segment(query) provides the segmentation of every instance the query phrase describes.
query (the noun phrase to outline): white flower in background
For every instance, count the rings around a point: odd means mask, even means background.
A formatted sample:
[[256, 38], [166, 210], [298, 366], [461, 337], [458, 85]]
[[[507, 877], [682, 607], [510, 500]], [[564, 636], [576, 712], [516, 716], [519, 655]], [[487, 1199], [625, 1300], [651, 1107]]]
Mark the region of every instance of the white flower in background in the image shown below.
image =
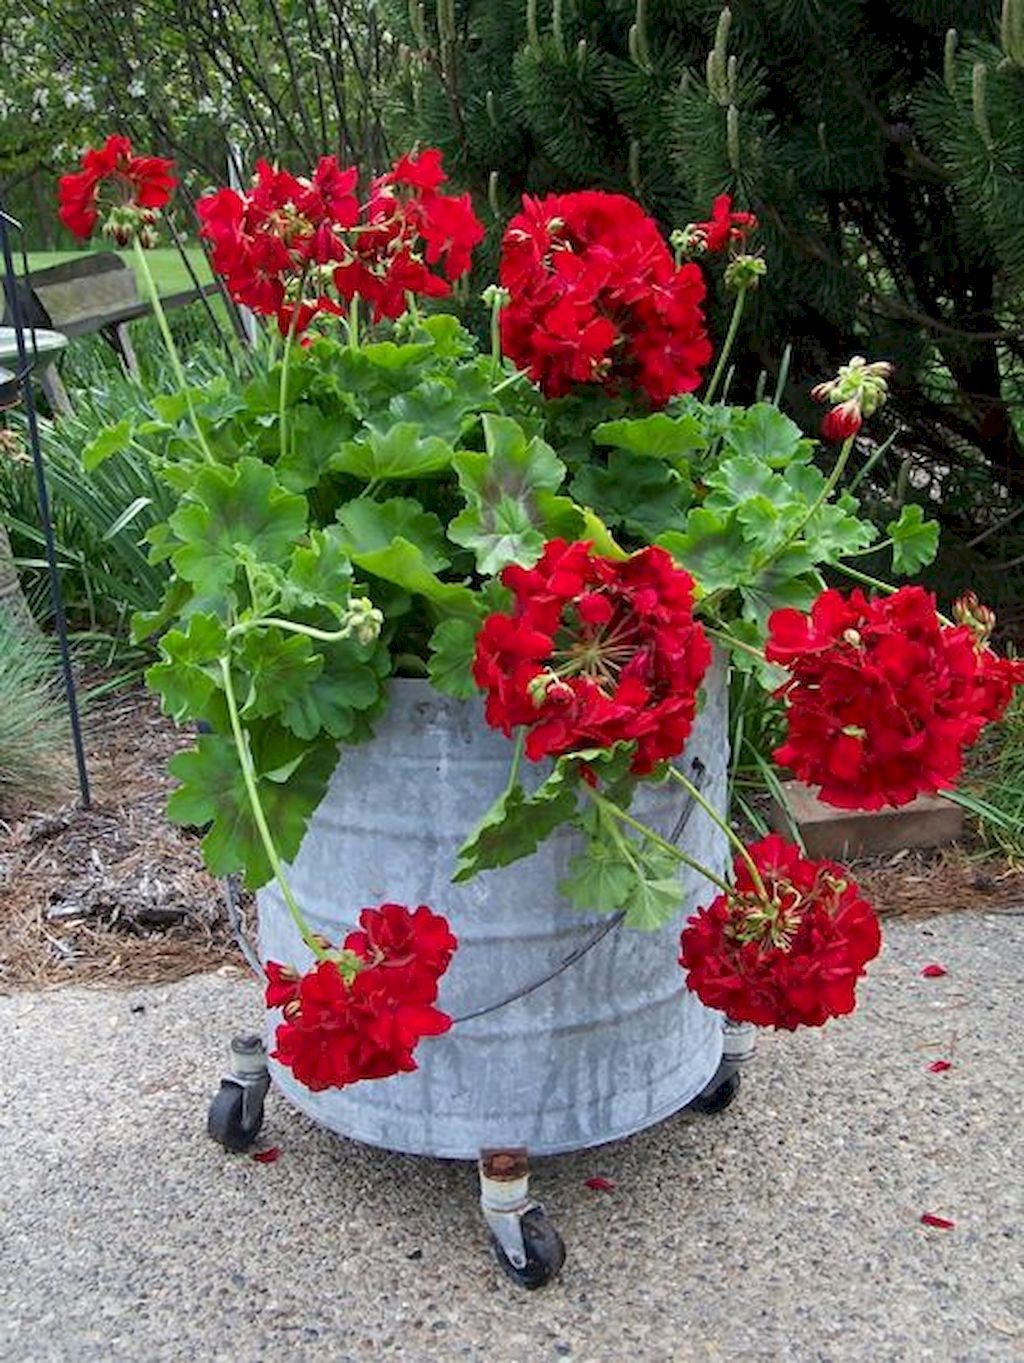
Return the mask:
[[129, 96], [135, 99], [141, 99], [145, 94], [145, 85], [141, 77], [135, 76], [127, 87], [127, 92]]

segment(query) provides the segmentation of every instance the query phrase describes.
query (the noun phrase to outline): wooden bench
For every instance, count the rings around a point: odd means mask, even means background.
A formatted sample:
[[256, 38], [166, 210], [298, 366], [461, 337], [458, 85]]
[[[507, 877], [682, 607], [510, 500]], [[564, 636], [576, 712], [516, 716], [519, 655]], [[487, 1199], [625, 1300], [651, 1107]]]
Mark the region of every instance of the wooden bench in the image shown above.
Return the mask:
[[[138, 366], [127, 324], [151, 313], [151, 304], [140, 295], [134, 271], [114, 252], [97, 252], [34, 272], [22, 284], [20, 299], [25, 325], [53, 328], [69, 338], [100, 333], [116, 351], [128, 376], [138, 378]], [[54, 412], [70, 413], [71, 404], [55, 363], [42, 368], [40, 381]], [[218, 291], [218, 285], [213, 283], [160, 297], [165, 311], [177, 309]]]

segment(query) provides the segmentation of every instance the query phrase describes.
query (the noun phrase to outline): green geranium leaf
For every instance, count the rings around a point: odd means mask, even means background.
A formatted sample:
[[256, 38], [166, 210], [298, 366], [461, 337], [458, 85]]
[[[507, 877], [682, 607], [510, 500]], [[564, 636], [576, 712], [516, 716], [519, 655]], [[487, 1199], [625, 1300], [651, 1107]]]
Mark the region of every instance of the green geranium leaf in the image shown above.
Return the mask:
[[219, 659], [227, 654], [227, 639], [225, 627], [213, 614], [198, 613], [189, 618], [186, 629], [171, 629], [160, 640], [161, 661], [146, 671], [146, 684], [160, 695], [163, 713], [170, 716], [178, 723], [204, 715], [214, 691], [220, 689]]
[[748, 580], [754, 571], [754, 551], [735, 511], [723, 514], [700, 507], [689, 511], [684, 532], [669, 531], [659, 536], [656, 542], [669, 552], [677, 562], [691, 573], [706, 593], [731, 589]]
[[761, 401], [732, 419], [724, 433], [724, 446], [735, 455], [751, 458], [774, 468], [783, 468], [796, 460], [805, 461], [811, 457], [815, 443], [804, 438], [799, 426], [770, 403]]
[[420, 548], [425, 566], [433, 572], [439, 572], [448, 567], [450, 561], [445, 551], [444, 527], [435, 513], [425, 511], [419, 502], [410, 498], [393, 498], [378, 502], [363, 497], [346, 503], [337, 513], [343, 541], [352, 552], [370, 552], [385, 548], [398, 536]]
[[500, 796], [482, 818], [459, 851], [453, 883], [465, 882], [483, 870], [507, 865], [534, 852], [539, 844], [575, 813], [578, 799], [576, 780], [568, 768], [557, 767], [532, 794], [527, 795], [518, 783]]
[[899, 518], [887, 524], [886, 529], [893, 542], [893, 572], [903, 576], [911, 576], [933, 561], [937, 552], [939, 539], [939, 524], [935, 521], [925, 521], [922, 507], [915, 503], [905, 503], [902, 508]]
[[[231, 739], [219, 734], [201, 735], [195, 748], [175, 755], [169, 763], [169, 771], [181, 783], [168, 799], [168, 814], [173, 822], [188, 825], [211, 825], [202, 842], [206, 865], [214, 876], [245, 872], [245, 885], [254, 890], [271, 879], [271, 868], [252, 815], [236, 750]], [[251, 731], [251, 745], [258, 792], [280, 856], [290, 861], [297, 853], [310, 815], [323, 796], [337, 760], [337, 748], [333, 742], [310, 746], [274, 725], [263, 725]]]
[[791, 505], [800, 500], [784, 478], [755, 457], [746, 455], [729, 457], [707, 474], [705, 480], [711, 491], [705, 499], [705, 505], [714, 510], [725, 510], [739, 506], [753, 498], [760, 498], [779, 508]]
[[154, 610], [134, 612], [131, 618], [131, 638], [133, 643], [143, 643], [159, 633], [176, 618], [181, 614], [193, 595], [193, 590], [190, 584], [178, 578], [172, 578], [166, 589], [161, 602]]
[[466, 586], [442, 582], [428, 567], [422, 549], [403, 537], [397, 536], [388, 546], [374, 550], [352, 552], [352, 559], [359, 567], [411, 593], [424, 596], [445, 614], [477, 620], [479, 616], [478, 595]]
[[369, 737], [369, 728], [362, 722], [380, 707], [384, 694], [384, 680], [390, 669], [390, 658], [383, 644], [378, 643], [368, 647], [350, 639], [321, 647], [322, 668], [287, 698], [281, 708], [281, 718], [288, 728], [300, 738], [312, 740], [324, 732], [333, 738], [351, 743]]
[[453, 448], [448, 442], [435, 436], [423, 437], [420, 426], [411, 422], [401, 422], [382, 431], [369, 428], [355, 440], [344, 443], [332, 463], [334, 469], [360, 478], [368, 482], [378, 480], [409, 480], [440, 472], [452, 464]]
[[600, 837], [588, 840], [585, 852], [570, 862], [568, 875], [558, 886], [559, 892], [569, 899], [577, 909], [588, 912], [613, 913], [625, 907], [636, 886], [637, 879], [635, 870], [623, 856], [616, 844]]
[[664, 413], [657, 413], [647, 417], [606, 422], [596, 427], [593, 437], [596, 443], [615, 447], [651, 459], [660, 459], [679, 467], [686, 467], [688, 454], [707, 449], [707, 437], [699, 419], [693, 413], [671, 417]]
[[576, 500], [596, 509], [609, 525], [618, 526], [649, 541], [665, 530], [684, 527], [685, 513], [692, 499], [692, 489], [687, 479], [673, 468], [659, 461], [629, 450], [616, 449], [611, 451], [606, 469], [594, 464], [586, 465], [576, 474], [571, 489]]
[[808, 520], [802, 532], [802, 537], [811, 546], [818, 561], [823, 562], [833, 562], [847, 554], [854, 554], [870, 546], [877, 536], [877, 530], [870, 521], [863, 520], [846, 509], [841, 499], [835, 502], [823, 504]]
[[168, 523], [181, 544], [171, 556], [174, 567], [184, 580], [194, 583], [198, 591], [209, 596], [228, 591], [234, 582], [241, 549], [255, 558], [272, 563], [282, 561], [295, 541], [305, 533], [307, 510], [304, 497], [287, 492], [277, 482], [271, 468], [248, 456], [231, 468], [215, 466], [203, 467], [193, 480], [192, 499], [173, 513]]
[[132, 422], [130, 418], [124, 418], [119, 422], [102, 430], [96, 437], [83, 448], [82, 461], [85, 472], [91, 473], [110, 457], [128, 449], [132, 436]]
[[285, 710], [291, 700], [318, 676], [323, 666], [323, 658], [314, 651], [312, 642], [307, 636], [270, 628], [249, 631], [244, 637], [237, 654], [250, 679], [250, 689], [240, 711], [245, 719], [269, 717]]
[[340, 618], [348, 602], [352, 571], [344, 537], [338, 527], [330, 526], [324, 530], [314, 529], [309, 533], [309, 544], [297, 546], [292, 553], [290, 571], [281, 579], [282, 601], [286, 608], [300, 607], [311, 609], [322, 605]]
[[[316, 486], [324, 475], [334, 469], [342, 447], [351, 437], [356, 427], [352, 418], [342, 413], [325, 414], [310, 403], [293, 408], [286, 418], [286, 433], [288, 452], [277, 459], [274, 468], [280, 483], [289, 491], [302, 492]], [[275, 446], [280, 436], [276, 430], [272, 433]]]
[[478, 391], [470, 392], [458, 384], [442, 379], [432, 378], [422, 382], [409, 392], [397, 395], [390, 400], [389, 409], [394, 422], [415, 424], [425, 436], [437, 437], [453, 445], [478, 423], [479, 415], [474, 409], [480, 400], [487, 396]]
[[555, 494], [565, 477], [565, 466], [548, 445], [538, 437], [528, 438], [518, 423], [511, 418], [486, 413], [483, 418], [486, 452], [461, 452], [452, 460], [468, 507], [448, 526], [449, 539], [475, 552], [480, 573], [493, 577], [511, 562], [529, 566], [539, 558], [552, 516], [575, 508], [561, 505], [562, 499], [544, 506], [538, 501], [541, 493]]
[[460, 699], [471, 699], [480, 694], [471, 673], [479, 622], [462, 619], [444, 620], [434, 631], [429, 641], [431, 653], [428, 665], [430, 679], [437, 690]]
[[603, 814], [591, 825], [585, 852], [570, 863], [570, 876], [558, 887], [580, 910], [609, 913], [625, 909], [625, 926], [641, 930], [655, 930], [675, 916], [681, 907], [682, 892], [677, 859], [653, 844], [624, 836], [618, 829], [612, 834], [610, 816]]

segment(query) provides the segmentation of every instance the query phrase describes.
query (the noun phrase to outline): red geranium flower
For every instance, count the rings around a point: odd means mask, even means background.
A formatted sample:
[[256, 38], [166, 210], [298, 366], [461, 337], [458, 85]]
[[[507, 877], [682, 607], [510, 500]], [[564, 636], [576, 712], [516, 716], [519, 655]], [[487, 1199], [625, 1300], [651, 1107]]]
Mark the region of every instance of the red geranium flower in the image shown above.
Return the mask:
[[688, 971], [687, 985], [708, 1006], [723, 1011], [736, 1020], [788, 1030], [801, 1026], [820, 1026], [828, 1019], [854, 1010], [856, 982], [880, 949], [880, 932], [875, 913], [843, 869], [833, 862], [809, 860], [775, 833], [748, 847], [748, 852], [759, 873], [764, 892], [757, 885], [744, 857], [736, 856], [733, 889], [690, 918], [682, 933], [680, 964]]
[[147, 238], [161, 209], [168, 201], [176, 182], [172, 161], [154, 156], [133, 155], [130, 139], [114, 133], [108, 137], [101, 148], [88, 148], [82, 158], [80, 171], [60, 177], [58, 192], [60, 221], [79, 238], [86, 239], [92, 235], [99, 217], [101, 189], [113, 191], [109, 202], [110, 216], [105, 227], [120, 245], [126, 245], [137, 232], [145, 246], [153, 243]]
[[711, 220], [692, 224], [692, 232], [706, 252], [713, 253], [722, 251], [731, 243], [742, 244], [749, 233], [758, 227], [757, 217], [749, 212], [733, 211], [731, 197], [727, 194], [722, 194], [713, 201]]
[[377, 909], [365, 908], [360, 915], [361, 930], [348, 933], [343, 946], [371, 965], [377, 966], [396, 997], [408, 1001], [430, 1002], [436, 997], [437, 981], [447, 968], [457, 943], [445, 918], [422, 905], [413, 912], [398, 904], [384, 903]]
[[487, 695], [486, 722], [509, 735], [518, 725], [527, 728], [525, 751], [532, 760], [591, 747], [609, 747], [620, 741], [636, 743], [631, 769], [641, 775], [682, 750], [695, 716], [696, 694], [711, 657], [710, 645], [692, 615], [692, 580], [661, 547], [649, 547], [621, 562], [595, 555], [589, 543], [552, 540], [534, 569], [509, 565], [501, 579], [517, 598], [513, 612], [488, 616], [477, 637], [473, 676]]
[[586, 191], [536, 200], [524, 196], [522, 212], [513, 218], [503, 238], [499, 280], [511, 296], [500, 317], [503, 351], [552, 398], [566, 394], [577, 383], [598, 383], [610, 390], [627, 387], [643, 390], [653, 405], [663, 405], [672, 396], [695, 389], [712, 354], [700, 305], [706, 292], [699, 268], [692, 264], [677, 266], [656, 225], [633, 200], [623, 195]]
[[771, 614], [765, 658], [786, 668], [791, 675], [779, 692], [787, 701], [787, 737], [774, 756], [806, 783], [820, 787], [823, 801], [842, 808], [870, 809], [907, 804], [919, 794], [950, 788], [961, 771], [964, 748], [975, 741], [985, 724], [1001, 717], [1016, 685], [1024, 683], [1024, 663], [1001, 659], [977, 641], [969, 626], [943, 626], [937, 615], [933, 596], [918, 586], [905, 586], [890, 596], [869, 600], [857, 589], [846, 598], [834, 589], [823, 592], [808, 615], [788, 608]]
[[244, 193], [224, 188], [201, 198], [197, 206], [204, 237], [212, 243], [212, 267], [223, 276], [234, 299], [262, 315], [275, 315], [282, 334], [301, 334], [319, 313], [342, 313], [357, 294], [369, 303], [376, 318], [397, 318], [407, 307], [409, 295], [440, 297], [451, 292], [451, 283], [469, 269], [471, 252], [485, 234], [467, 195], [449, 196], [438, 190], [445, 179], [439, 151], [430, 149], [400, 157], [391, 171], [373, 181], [367, 202], [361, 205], [356, 193], [357, 169], [341, 167], [334, 157], [322, 157], [310, 178], [300, 177], [264, 161], [258, 162], [251, 188]]
[[422, 905], [413, 912], [400, 905], [387, 903], [360, 913], [361, 930], [348, 934], [341, 956], [319, 960], [302, 976], [293, 967], [267, 962], [266, 1006], [283, 1008], [283, 1019], [277, 1029], [274, 1059], [291, 1069], [297, 1079], [313, 1091], [345, 1086], [363, 1079], [381, 1078], [418, 1068], [413, 1053], [420, 1037], [444, 1033], [451, 1025], [451, 1018], [434, 1006], [439, 982], [458, 944], [445, 919]]

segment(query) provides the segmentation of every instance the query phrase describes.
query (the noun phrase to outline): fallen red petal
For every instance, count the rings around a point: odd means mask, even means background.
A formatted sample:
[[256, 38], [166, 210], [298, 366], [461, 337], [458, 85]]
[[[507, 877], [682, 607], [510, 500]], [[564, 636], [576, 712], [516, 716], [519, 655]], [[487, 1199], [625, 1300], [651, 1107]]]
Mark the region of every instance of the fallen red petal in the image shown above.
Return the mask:
[[933, 1073], [942, 1073], [948, 1070], [952, 1067], [952, 1062], [944, 1059], [937, 1059], [928, 1066], [928, 1070]]
[[585, 1187], [596, 1191], [609, 1192], [615, 1191], [615, 1183], [609, 1179], [599, 1176], [595, 1176], [585, 1180]]
[[929, 1227], [946, 1230], [950, 1230], [955, 1228], [955, 1222], [949, 1219], [941, 1217], [931, 1213], [923, 1213], [920, 1219], [922, 1224]]
[[926, 978], [939, 978], [947, 975], [947, 970], [941, 965], [937, 963], [930, 963], [921, 969], [921, 975]]
[[281, 1153], [280, 1148], [276, 1146], [253, 1152], [251, 1158], [257, 1162], [267, 1164], [276, 1162], [279, 1158]]

